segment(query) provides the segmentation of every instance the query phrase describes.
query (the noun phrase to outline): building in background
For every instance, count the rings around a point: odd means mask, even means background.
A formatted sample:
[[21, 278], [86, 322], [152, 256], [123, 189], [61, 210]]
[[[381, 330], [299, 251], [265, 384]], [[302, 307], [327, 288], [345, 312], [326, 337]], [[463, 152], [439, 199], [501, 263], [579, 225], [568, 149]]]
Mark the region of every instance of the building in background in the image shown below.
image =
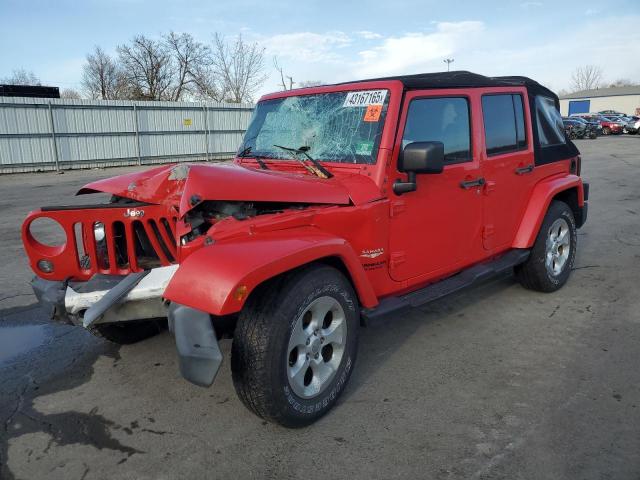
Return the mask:
[[19, 97], [42, 98], [60, 98], [59, 87], [42, 86], [36, 85], [0, 85], [0, 96], [9, 97]]
[[640, 86], [628, 86], [626, 87], [612, 87], [581, 91], [562, 96], [560, 98], [560, 108], [561, 114], [565, 116], [577, 113], [582, 113], [597, 112], [607, 110], [613, 110], [624, 113], [628, 115], [640, 115]]

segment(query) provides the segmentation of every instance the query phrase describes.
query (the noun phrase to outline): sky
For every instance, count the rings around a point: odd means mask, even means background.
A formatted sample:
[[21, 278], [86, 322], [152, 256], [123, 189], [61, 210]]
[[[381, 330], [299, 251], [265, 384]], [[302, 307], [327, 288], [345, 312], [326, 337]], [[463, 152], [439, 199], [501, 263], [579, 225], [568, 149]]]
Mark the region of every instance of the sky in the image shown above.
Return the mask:
[[278, 76], [271, 59], [276, 55], [285, 72], [296, 81], [317, 81], [328, 83], [380, 76], [440, 71], [446, 70], [445, 58], [453, 58], [452, 70], [468, 70], [487, 75], [526, 75], [557, 91], [569, 88], [571, 72], [577, 67], [589, 64], [600, 66], [608, 82], [622, 78], [640, 82], [640, 0], [594, 1], [451, 1], [411, 0], [347, 2], [341, 1], [155, 0], [55, 0], [0, 0], [0, 79], [19, 67], [32, 71], [47, 85], [79, 89], [85, 56], [97, 45], [114, 55], [117, 47], [139, 33], [155, 38], [169, 31], [186, 32], [203, 42], [210, 42], [214, 31], [230, 38], [240, 34], [248, 41], [257, 42], [265, 48], [265, 72], [269, 77], [258, 94], [278, 90]]

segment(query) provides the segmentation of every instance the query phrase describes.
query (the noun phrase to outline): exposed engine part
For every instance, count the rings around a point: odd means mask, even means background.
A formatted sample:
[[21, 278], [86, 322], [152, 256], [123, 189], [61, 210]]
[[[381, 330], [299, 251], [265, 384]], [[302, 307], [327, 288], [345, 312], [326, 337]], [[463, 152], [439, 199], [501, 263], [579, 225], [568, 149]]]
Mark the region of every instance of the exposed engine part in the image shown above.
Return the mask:
[[299, 210], [307, 208], [309, 204], [298, 204], [282, 202], [248, 202], [226, 201], [204, 201], [199, 205], [188, 213], [185, 219], [191, 226], [192, 231], [181, 238], [181, 242], [183, 245], [206, 233], [211, 226], [220, 221], [230, 217], [240, 221], [261, 215], [281, 213], [289, 209], [294, 209]]

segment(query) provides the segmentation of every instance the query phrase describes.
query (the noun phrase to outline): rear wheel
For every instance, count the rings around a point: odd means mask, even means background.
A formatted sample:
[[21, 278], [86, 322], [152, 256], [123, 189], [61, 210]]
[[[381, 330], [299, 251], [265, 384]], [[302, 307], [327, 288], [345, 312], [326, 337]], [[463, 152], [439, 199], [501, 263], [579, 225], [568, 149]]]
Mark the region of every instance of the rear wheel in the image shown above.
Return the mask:
[[301, 427], [312, 423], [331, 409], [344, 389], [353, 368], [356, 357], [359, 310], [356, 296], [348, 280], [337, 269], [322, 265], [312, 265], [271, 282], [251, 295], [239, 317], [233, 342], [231, 364], [234, 385], [242, 402], [258, 416], [288, 427]]
[[527, 261], [515, 268], [516, 277], [525, 288], [545, 292], [551, 292], [560, 288], [566, 283], [574, 263], [577, 243], [576, 225], [572, 211], [564, 202], [554, 201], [550, 206], [540, 229], [534, 245]]

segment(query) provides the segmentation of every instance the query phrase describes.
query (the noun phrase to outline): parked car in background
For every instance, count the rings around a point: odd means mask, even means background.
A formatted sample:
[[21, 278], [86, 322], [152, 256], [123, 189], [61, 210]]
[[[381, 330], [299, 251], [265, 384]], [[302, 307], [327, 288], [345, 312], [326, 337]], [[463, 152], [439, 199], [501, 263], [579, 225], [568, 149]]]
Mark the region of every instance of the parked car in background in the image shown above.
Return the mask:
[[637, 134], [640, 130], [640, 117], [631, 117], [631, 120], [627, 123], [625, 128], [628, 134]]
[[638, 118], [639, 117], [628, 116], [624, 116], [622, 117], [618, 117], [618, 121], [623, 124], [623, 133], [629, 133], [631, 134], [636, 133], [635, 130], [635, 124]]
[[568, 119], [577, 121], [581, 122], [590, 127], [593, 132], [597, 135], [600, 135], [602, 132], [602, 127], [597, 119], [595, 119], [588, 117], [570, 117], [562, 117]]
[[600, 131], [601, 129], [600, 121], [605, 117], [597, 113], [575, 113], [577, 114], [572, 114], [568, 117], [572, 118], [577, 118], [585, 120], [589, 122], [597, 125], [600, 126]]
[[563, 123], [565, 131], [566, 136], [571, 139], [596, 138], [597, 134], [593, 128], [585, 121], [581, 119], [563, 117]]
[[601, 117], [600, 123], [602, 127], [602, 135], [617, 134], [623, 134], [623, 124], [617, 120], [613, 118], [607, 117]]
[[598, 114], [606, 116], [624, 116], [627, 114], [613, 110], [602, 110], [604, 111], [599, 111]]

